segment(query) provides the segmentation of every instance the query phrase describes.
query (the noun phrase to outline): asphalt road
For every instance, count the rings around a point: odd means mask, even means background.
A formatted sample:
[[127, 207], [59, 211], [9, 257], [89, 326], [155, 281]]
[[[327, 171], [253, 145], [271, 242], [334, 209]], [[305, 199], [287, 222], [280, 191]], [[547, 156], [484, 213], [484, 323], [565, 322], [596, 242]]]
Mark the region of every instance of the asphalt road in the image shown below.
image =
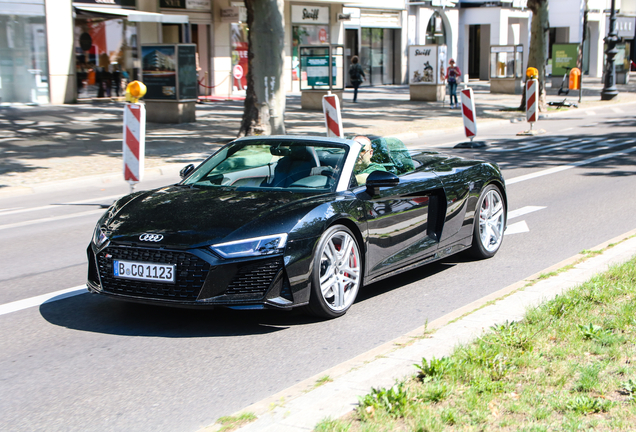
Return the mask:
[[[479, 136], [491, 145], [478, 149], [452, 149], [452, 145], [465, 139], [459, 134], [436, 136], [409, 143], [411, 147], [437, 146], [445, 152], [493, 160], [501, 164], [508, 183], [510, 226], [500, 251], [493, 259], [475, 262], [459, 256], [365, 287], [352, 309], [341, 319], [320, 322], [298, 314], [267, 311], [192, 311], [123, 303], [85, 293], [0, 315], [0, 430], [165, 431], [191, 431], [401, 335], [462, 306], [582, 251], [634, 228], [636, 209], [636, 122], [632, 114], [635, 104], [594, 111], [575, 112], [541, 121], [537, 126], [548, 131], [539, 137], [517, 138], [515, 133], [528, 128], [526, 123], [503, 123], [480, 128]], [[117, 196], [127, 192], [127, 184], [100, 188], [83, 187], [70, 191], [0, 199], [0, 309], [12, 302], [84, 284], [86, 272], [85, 250], [101, 210]], [[148, 188], [166, 182], [165, 178], [146, 183]]]

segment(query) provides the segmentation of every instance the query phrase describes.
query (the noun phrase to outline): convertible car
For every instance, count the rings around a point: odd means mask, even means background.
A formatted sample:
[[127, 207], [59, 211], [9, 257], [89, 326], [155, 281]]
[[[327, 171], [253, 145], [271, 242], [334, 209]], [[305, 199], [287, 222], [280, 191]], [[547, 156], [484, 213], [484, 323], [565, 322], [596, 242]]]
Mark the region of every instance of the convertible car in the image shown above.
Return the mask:
[[[158, 189], [133, 193], [116, 201], [99, 220], [88, 248], [88, 287], [91, 292], [129, 301], [189, 307], [223, 307], [247, 309], [304, 307], [308, 313], [325, 318], [341, 317], [353, 304], [362, 286], [466, 250], [478, 259], [492, 257], [500, 248], [506, 224], [507, 205], [504, 179], [496, 164], [425, 151], [410, 151], [398, 139], [384, 138], [372, 140], [372, 149], [353, 140], [315, 137], [274, 136], [241, 138], [231, 142], [195, 168], [192, 164], [181, 170], [182, 182]], [[373, 170], [362, 180], [358, 175], [363, 154], [372, 150]]]

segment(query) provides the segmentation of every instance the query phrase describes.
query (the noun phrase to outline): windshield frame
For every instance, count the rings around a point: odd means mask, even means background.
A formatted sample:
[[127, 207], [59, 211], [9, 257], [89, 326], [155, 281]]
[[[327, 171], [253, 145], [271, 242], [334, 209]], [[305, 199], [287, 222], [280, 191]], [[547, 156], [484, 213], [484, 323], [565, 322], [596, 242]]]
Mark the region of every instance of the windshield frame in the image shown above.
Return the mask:
[[[225, 145], [197, 166], [189, 176], [180, 181], [178, 185], [196, 188], [208, 188], [245, 191], [258, 191], [308, 193], [333, 193], [340, 189], [343, 182], [343, 176], [348, 177], [346, 173], [351, 157], [352, 152], [351, 145], [343, 140], [334, 141], [330, 140], [324, 140], [319, 137], [315, 140], [302, 137], [250, 137], [233, 141]], [[273, 157], [277, 156], [271, 148], [289, 148], [293, 146], [305, 146], [324, 151], [326, 149], [342, 150], [345, 152], [335, 164], [335, 166], [323, 165], [324, 160], [319, 159], [320, 165], [331, 169], [332, 176], [324, 175], [328, 178], [324, 187], [298, 186], [277, 187], [264, 185], [245, 185], [201, 183], [201, 180], [208, 176], [224, 162], [230, 160], [231, 156], [248, 147], [268, 146]], [[284, 153], [280, 153], [281, 157], [268, 163], [252, 167], [247, 167], [243, 170], [229, 171], [224, 174], [236, 173], [252, 169], [261, 169], [267, 166], [274, 168]], [[273, 168], [269, 168], [270, 173]]]

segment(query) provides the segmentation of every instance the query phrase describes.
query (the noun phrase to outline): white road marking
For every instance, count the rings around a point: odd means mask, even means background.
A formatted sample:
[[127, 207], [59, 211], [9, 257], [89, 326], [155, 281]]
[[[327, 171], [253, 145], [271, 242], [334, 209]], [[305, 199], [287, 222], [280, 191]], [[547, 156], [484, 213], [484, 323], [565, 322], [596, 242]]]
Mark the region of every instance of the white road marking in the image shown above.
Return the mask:
[[611, 107], [611, 109], [614, 113], [621, 114], [625, 112], [620, 108], [616, 107]]
[[596, 112], [591, 110], [588, 110], [584, 112], [589, 116], [595, 116], [596, 114]]
[[44, 210], [57, 207], [69, 207], [76, 204], [95, 203], [102, 201], [107, 201], [117, 199], [125, 195], [118, 194], [120, 195], [114, 195], [78, 201], [74, 201], [69, 203], [61, 204], [52, 204], [44, 206], [35, 207], [18, 209], [6, 209], [8, 211], [0, 210], [0, 216], [22, 213], [34, 211]]
[[527, 224], [525, 221], [521, 221], [507, 226], [506, 231], [505, 229], [504, 235], [510, 235], [522, 233], [529, 232], [529, 229]]
[[507, 218], [508, 220], [540, 210], [547, 208], [544, 206], [526, 206], [516, 210], [510, 211], [509, 210]]
[[535, 178], [556, 173], [577, 167], [597, 162], [598, 161], [618, 156], [622, 156], [636, 151], [636, 147], [635, 147], [618, 152], [611, 153], [571, 163], [572, 164], [563, 165], [539, 171], [529, 174], [516, 177], [506, 180], [506, 186]]
[[105, 213], [105, 209], [101, 209], [97, 210], [93, 210], [85, 212], [76, 213], [65, 215], [53, 217], [32, 220], [26, 221], [10, 224], [0, 225], [0, 230], [16, 228], [42, 223], [68, 219], [85, 216], [101, 214]]
[[0, 306], [0, 315], [8, 314], [14, 312], [41, 305], [48, 302], [60, 300], [88, 292], [86, 285], [83, 285], [75, 287], [61, 290], [50, 293], [37, 296], [1, 305]]

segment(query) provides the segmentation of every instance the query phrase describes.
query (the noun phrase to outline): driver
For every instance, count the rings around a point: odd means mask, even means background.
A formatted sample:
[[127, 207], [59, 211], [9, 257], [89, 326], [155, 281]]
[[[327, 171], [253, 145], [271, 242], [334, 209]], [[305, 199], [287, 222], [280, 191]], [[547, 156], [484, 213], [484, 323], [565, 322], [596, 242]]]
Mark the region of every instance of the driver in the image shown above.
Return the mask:
[[373, 149], [370, 138], [363, 136], [357, 136], [352, 139], [361, 144], [362, 148], [354, 166], [354, 172], [358, 185], [364, 185], [369, 174], [374, 171], [387, 171], [383, 165], [371, 161], [373, 154]]

